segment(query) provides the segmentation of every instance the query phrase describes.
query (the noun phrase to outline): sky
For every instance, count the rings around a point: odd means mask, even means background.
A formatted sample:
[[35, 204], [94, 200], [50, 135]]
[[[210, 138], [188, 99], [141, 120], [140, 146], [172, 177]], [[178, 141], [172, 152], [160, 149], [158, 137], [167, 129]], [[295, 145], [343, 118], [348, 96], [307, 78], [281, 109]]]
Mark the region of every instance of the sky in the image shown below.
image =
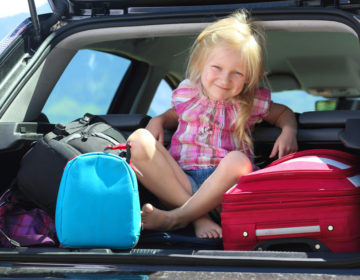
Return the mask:
[[[5, 17], [13, 16], [17, 14], [24, 13], [29, 13], [28, 2], [27, 0], [12, 0], [8, 1], [2, 1], [2, 7], [0, 10], [0, 18]], [[35, 0], [35, 5], [38, 7], [43, 6], [43, 5], [48, 3], [48, 1], [46, 0]]]
[[[12, 31], [16, 28], [17, 25], [30, 16], [28, 5], [28, 0], [2, 0], [0, 12], [0, 40], [2, 39]], [[35, 4], [38, 10], [38, 13], [46, 13], [51, 11], [50, 7], [47, 0], [35, 0]]]

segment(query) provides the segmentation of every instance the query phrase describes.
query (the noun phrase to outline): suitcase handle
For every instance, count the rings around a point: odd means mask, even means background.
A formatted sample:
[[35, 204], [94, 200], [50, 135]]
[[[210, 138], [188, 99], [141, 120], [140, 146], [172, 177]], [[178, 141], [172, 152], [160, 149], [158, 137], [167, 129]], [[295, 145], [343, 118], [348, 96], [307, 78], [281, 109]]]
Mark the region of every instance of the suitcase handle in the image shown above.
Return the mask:
[[313, 225], [305, 226], [295, 225], [283, 227], [273, 228], [256, 228], [255, 231], [255, 236], [258, 237], [263, 237], [267, 238], [271, 236], [281, 235], [300, 234], [310, 233], [312, 234], [316, 233], [320, 233], [321, 229], [319, 224], [317, 223], [319, 222], [315, 222]]
[[309, 238], [281, 238], [279, 239], [274, 239], [263, 241], [256, 245], [253, 249], [255, 251], [290, 251], [311, 252], [331, 252], [331, 250], [323, 243], [318, 240]]

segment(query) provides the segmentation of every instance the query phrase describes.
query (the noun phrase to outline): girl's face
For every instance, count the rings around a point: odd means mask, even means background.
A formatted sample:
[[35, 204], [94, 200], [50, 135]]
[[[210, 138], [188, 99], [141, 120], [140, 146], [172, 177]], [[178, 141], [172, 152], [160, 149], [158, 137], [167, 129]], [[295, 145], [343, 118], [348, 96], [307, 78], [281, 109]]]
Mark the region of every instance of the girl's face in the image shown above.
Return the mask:
[[206, 59], [201, 74], [201, 82], [206, 95], [209, 99], [217, 101], [230, 99], [240, 94], [244, 86], [245, 82], [246, 70], [243, 62], [239, 54], [239, 52], [229, 47], [216, 47], [210, 51], [209, 55]]

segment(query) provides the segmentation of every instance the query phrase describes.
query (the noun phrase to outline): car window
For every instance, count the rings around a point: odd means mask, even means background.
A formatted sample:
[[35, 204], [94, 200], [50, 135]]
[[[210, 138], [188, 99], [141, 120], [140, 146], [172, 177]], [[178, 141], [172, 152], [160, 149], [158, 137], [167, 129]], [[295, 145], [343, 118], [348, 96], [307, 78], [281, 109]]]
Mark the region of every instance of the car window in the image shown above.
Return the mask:
[[118, 87], [131, 63], [129, 59], [110, 54], [92, 50], [80, 50], [73, 58], [56, 85], [44, 107], [43, 112], [48, 118], [51, 123], [66, 123], [80, 117], [86, 113], [99, 114], [106, 114]]
[[[312, 95], [302, 90], [288, 90], [286, 91], [272, 92], [272, 100], [277, 103], [285, 105], [292, 109], [295, 112], [300, 113], [308, 111], [323, 110], [335, 110], [332, 100], [319, 96]], [[155, 94], [147, 114], [153, 117], [158, 115], [162, 113], [171, 107], [172, 88], [163, 80], [160, 84]], [[325, 101], [320, 104], [317, 103], [320, 101]]]
[[[358, 97], [346, 96], [345, 94], [340, 97], [326, 97], [309, 93], [305, 91], [301, 90], [287, 90], [289, 91], [272, 92], [272, 100], [277, 103], [283, 104], [287, 106], [297, 113], [302, 113], [308, 111], [317, 111], [340, 110], [360, 110], [360, 98]], [[326, 93], [322, 93], [325, 95]]]
[[[273, 102], [285, 105], [297, 113], [302, 113], [308, 111], [316, 111], [316, 105], [318, 101], [325, 101], [329, 99], [320, 96], [312, 95], [305, 91], [301, 90], [288, 90], [286, 91], [272, 92], [271, 97]], [[328, 108], [333, 110], [336, 108]]]
[[159, 85], [151, 103], [149, 109], [147, 113], [149, 116], [154, 117], [160, 114], [161, 114], [170, 108], [171, 108], [171, 102], [172, 92], [173, 90], [168, 83], [164, 80], [162, 80]]

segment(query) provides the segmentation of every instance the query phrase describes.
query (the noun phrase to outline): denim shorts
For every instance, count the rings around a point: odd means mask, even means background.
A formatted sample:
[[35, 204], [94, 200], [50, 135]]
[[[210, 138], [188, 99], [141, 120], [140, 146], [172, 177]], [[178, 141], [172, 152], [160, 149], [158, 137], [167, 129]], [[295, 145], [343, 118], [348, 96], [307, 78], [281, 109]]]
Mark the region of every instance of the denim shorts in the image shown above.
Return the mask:
[[195, 193], [200, 187], [207, 178], [214, 172], [215, 168], [210, 168], [208, 169], [189, 170], [184, 170], [190, 181], [192, 186], [193, 193]]
[[[189, 170], [184, 170], [184, 171], [188, 177], [191, 183], [193, 192], [194, 193], [198, 190], [205, 180], [213, 173], [216, 168], [209, 168], [209, 169]], [[209, 215], [216, 223], [220, 224], [221, 222], [220, 215], [215, 209], [211, 211], [210, 210]]]

